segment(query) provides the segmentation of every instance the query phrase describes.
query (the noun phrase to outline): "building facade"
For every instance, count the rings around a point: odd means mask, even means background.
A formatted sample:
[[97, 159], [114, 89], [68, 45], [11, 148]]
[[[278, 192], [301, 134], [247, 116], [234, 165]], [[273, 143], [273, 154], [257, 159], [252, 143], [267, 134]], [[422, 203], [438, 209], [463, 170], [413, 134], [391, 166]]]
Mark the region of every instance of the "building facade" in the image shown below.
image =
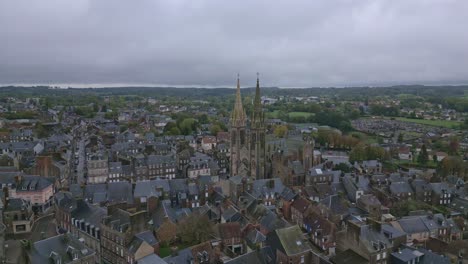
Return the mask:
[[266, 158], [265, 145], [265, 135], [266, 131], [265, 126], [264, 114], [262, 109], [260, 93], [259, 80], [257, 75], [257, 82], [254, 103], [254, 107], [250, 122], [250, 127], [247, 129], [247, 117], [243, 108], [240, 90], [240, 81], [238, 77], [237, 84], [236, 99], [234, 109], [231, 116], [231, 126], [230, 130], [231, 138], [230, 143], [231, 141], [231, 157], [230, 172], [232, 176], [242, 175], [243, 176], [249, 176], [253, 178], [260, 179], [265, 177]]

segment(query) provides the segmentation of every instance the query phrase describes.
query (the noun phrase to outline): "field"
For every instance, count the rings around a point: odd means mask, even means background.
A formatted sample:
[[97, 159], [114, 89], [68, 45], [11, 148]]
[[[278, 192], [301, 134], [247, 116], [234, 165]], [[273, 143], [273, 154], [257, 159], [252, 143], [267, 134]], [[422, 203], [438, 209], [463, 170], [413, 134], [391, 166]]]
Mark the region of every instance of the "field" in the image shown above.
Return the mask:
[[399, 121], [415, 123], [425, 125], [441, 127], [452, 128], [458, 128], [460, 124], [460, 122], [459, 121], [441, 120], [433, 120], [417, 119], [413, 119], [400, 117], [396, 117], [395, 120], [399, 120]]
[[[307, 118], [313, 115], [314, 115], [314, 113], [302, 112], [289, 112], [288, 114], [290, 118], [301, 117]], [[276, 110], [276, 111], [266, 113], [266, 116], [269, 118], [279, 118], [279, 111]]]

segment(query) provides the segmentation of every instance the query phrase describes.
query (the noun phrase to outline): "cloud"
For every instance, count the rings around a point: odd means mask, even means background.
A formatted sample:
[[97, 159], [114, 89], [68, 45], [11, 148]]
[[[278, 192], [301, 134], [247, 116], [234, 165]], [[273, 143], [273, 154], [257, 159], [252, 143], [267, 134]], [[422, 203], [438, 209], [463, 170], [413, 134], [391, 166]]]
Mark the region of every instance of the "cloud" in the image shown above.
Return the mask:
[[109, 0], [44, 0], [38, 1], [6, 0], [0, 2], [0, 83], [10, 83], [149, 84], [233, 86], [237, 72], [241, 73], [243, 85], [254, 85], [255, 72], [260, 71], [263, 85], [288, 87], [370, 85], [406, 83], [453, 83], [467, 81], [466, 72], [468, 65], [468, 15], [468, 1], [460, 0], [384, 0], [258, 1], [173, 0], [169, 1], [141, 0], [137, 1]]

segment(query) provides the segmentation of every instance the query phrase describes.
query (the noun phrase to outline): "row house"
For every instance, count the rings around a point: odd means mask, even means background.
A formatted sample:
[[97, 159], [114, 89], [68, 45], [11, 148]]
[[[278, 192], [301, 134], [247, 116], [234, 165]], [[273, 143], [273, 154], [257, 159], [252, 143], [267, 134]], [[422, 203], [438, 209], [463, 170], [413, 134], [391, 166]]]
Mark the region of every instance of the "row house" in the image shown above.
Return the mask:
[[107, 180], [109, 175], [108, 168], [108, 156], [102, 153], [94, 153], [89, 156], [87, 160], [87, 175], [88, 175], [87, 179], [88, 183], [93, 183], [91, 184], [100, 183], [105, 183]]
[[147, 157], [148, 175], [149, 179], [159, 178], [174, 179], [176, 176], [177, 170], [176, 161], [172, 155], [168, 155], [164, 156], [160, 155], [151, 155]]
[[328, 255], [334, 255], [336, 246], [336, 235], [337, 229], [336, 225], [325, 217], [316, 212], [311, 212], [304, 220], [304, 228], [310, 236], [311, 242], [324, 251], [328, 253]]
[[[107, 207], [107, 216], [102, 219], [100, 226], [101, 248], [101, 258], [104, 263], [120, 264], [131, 263], [136, 263], [135, 252], [131, 247], [134, 236], [139, 233], [147, 231], [146, 220], [146, 211], [137, 211], [133, 209], [127, 210], [125, 204], [115, 204]], [[155, 252], [146, 251], [147, 255]]]

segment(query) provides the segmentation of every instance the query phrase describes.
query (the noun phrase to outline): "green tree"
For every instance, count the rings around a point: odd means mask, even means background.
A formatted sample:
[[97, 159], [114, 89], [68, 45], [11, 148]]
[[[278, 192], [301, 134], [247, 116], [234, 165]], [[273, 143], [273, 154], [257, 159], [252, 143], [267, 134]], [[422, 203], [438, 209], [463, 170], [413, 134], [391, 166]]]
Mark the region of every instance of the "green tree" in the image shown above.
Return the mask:
[[212, 125], [210, 129], [210, 133], [213, 135], [217, 135], [218, 132], [222, 131], [221, 127], [219, 125], [215, 124], [213, 125]]
[[423, 144], [420, 151], [417, 159], [420, 164], [426, 164], [428, 161], [428, 153], [427, 151], [426, 146], [427, 145]]
[[398, 136], [398, 140], [397, 138], [398, 142], [398, 143], [402, 143], [404, 139], [403, 133], [400, 132]]

